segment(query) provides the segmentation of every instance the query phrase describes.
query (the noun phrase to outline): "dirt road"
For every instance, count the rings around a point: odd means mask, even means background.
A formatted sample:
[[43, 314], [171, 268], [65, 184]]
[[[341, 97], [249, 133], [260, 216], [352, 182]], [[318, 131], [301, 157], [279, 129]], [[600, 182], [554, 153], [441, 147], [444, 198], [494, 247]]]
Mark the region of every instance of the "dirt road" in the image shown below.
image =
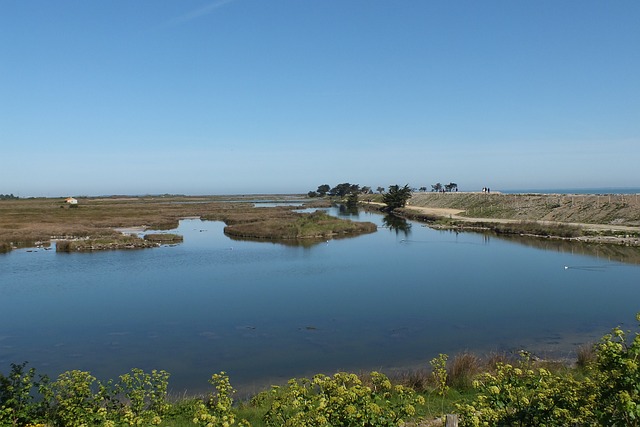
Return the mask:
[[574, 225], [591, 230], [608, 230], [635, 233], [640, 233], [640, 197], [636, 195], [577, 195], [555, 194], [500, 194], [466, 193], [414, 193], [408, 204], [407, 208], [429, 215], [449, 217], [460, 221], [481, 222], [516, 223], [524, 221], [533, 221], [550, 224], [559, 223]]

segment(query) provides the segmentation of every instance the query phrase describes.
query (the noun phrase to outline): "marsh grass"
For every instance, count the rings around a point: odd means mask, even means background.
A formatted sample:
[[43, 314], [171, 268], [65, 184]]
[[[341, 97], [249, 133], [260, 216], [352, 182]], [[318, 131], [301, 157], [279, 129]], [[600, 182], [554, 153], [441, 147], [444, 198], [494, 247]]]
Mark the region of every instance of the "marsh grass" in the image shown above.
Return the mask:
[[586, 368], [596, 360], [596, 346], [592, 343], [588, 343], [580, 346], [577, 350], [577, 356], [576, 365], [582, 369]]
[[56, 252], [82, 252], [103, 250], [126, 249], [135, 249], [153, 247], [158, 245], [158, 242], [148, 241], [136, 236], [128, 235], [117, 235], [112, 237], [103, 237], [87, 239], [73, 240], [58, 240], [56, 244]]
[[501, 223], [492, 224], [491, 229], [498, 234], [523, 234], [537, 236], [556, 236], [566, 238], [583, 236], [582, 230], [580, 227], [567, 224], [555, 223], [543, 223], [527, 221], [523, 221], [518, 223], [511, 223], [507, 224]]
[[489, 230], [500, 235], [517, 235], [541, 237], [549, 237], [572, 238], [579, 237], [584, 235], [583, 230], [578, 226], [568, 224], [556, 223], [544, 223], [525, 221], [510, 223], [486, 222], [469, 222], [444, 219], [438, 222], [463, 229], [474, 229]]
[[313, 213], [295, 213], [288, 211], [274, 217], [273, 211], [262, 217], [252, 215], [253, 221], [233, 222], [224, 229], [225, 234], [236, 237], [244, 237], [256, 239], [294, 240], [305, 239], [322, 239], [344, 235], [354, 235], [373, 232], [377, 230], [376, 224], [350, 221], [333, 217], [319, 210]]
[[485, 368], [480, 357], [472, 353], [464, 352], [455, 356], [448, 367], [448, 382], [451, 387], [461, 390], [466, 390], [472, 388], [473, 379]]
[[167, 233], [152, 233], [144, 235], [144, 240], [160, 243], [177, 243], [183, 241], [183, 236], [175, 234]]
[[435, 385], [431, 374], [431, 370], [424, 368], [417, 369], [407, 370], [396, 374], [393, 378], [395, 382], [413, 389], [419, 392], [425, 392], [430, 391], [435, 388]]
[[36, 198], [32, 199], [6, 200], [0, 204], [0, 243], [5, 250], [9, 250], [12, 246], [25, 245], [35, 246], [37, 242], [47, 242], [51, 239], [70, 239], [98, 238], [119, 235], [113, 228], [139, 227], [143, 226], [147, 229], [165, 230], [177, 228], [180, 218], [192, 217], [232, 223], [251, 222], [268, 217], [278, 217], [284, 215], [295, 215], [291, 208], [254, 208], [254, 201], [262, 197], [267, 201], [276, 198], [287, 200], [291, 197], [277, 196], [225, 196], [191, 197], [177, 196], [115, 197], [104, 198], [84, 198], [79, 201], [79, 209], [68, 209], [63, 199]]
[[[465, 393], [473, 388], [473, 380], [480, 374], [484, 372], [495, 372], [498, 364], [513, 363], [519, 358], [515, 355], [509, 354], [502, 352], [497, 352], [491, 353], [481, 356], [474, 353], [465, 351], [456, 355], [446, 363], [447, 379], [447, 385], [461, 393]], [[394, 382], [411, 388], [422, 393], [432, 393], [437, 389], [437, 385], [434, 380], [433, 369], [425, 367], [401, 371], [396, 373], [393, 377]], [[564, 365], [561, 361], [556, 364], [546, 361], [539, 361], [551, 370], [561, 369]]]

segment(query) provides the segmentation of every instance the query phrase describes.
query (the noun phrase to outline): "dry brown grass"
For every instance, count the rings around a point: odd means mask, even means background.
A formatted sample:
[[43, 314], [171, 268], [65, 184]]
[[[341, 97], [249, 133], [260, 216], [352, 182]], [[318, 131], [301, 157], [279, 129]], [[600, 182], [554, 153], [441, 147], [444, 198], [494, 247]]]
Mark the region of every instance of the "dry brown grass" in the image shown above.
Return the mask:
[[450, 386], [462, 390], [471, 388], [474, 378], [483, 370], [484, 366], [480, 357], [472, 353], [464, 352], [455, 356], [448, 367], [448, 382]]
[[320, 211], [313, 213], [304, 213], [300, 214], [285, 212], [275, 216], [270, 213], [265, 213], [266, 219], [258, 217], [253, 220], [240, 223], [234, 223], [225, 227], [225, 234], [237, 237], [248, 237], [256, 239], [292, 240], [307, 239], [325, 239], [337, 236], [354, 235], [375, 232], [377, 228], [376, 224], [359, 222], [354, 222], [333, 217]]
[[425, 392], [433, 390], [435, 387], [431, 373], [431, 370], [425, 369], [414, 369], [400, 372], [394, 375], [393, 380], [397, 383], [411, 388], [418, 392]]
[[56, 252], [80, 252], [122, 249], [138, 249], [158, 246], [159, 242], [149, 241], [130, 235], [120, 235], [108, 237], [73, 240], [58, 240], [56, 244]]
[[596, 360], [596, 348], [593, 343], [589, 343], [583, 345], [578, 348], [577, 353], [577, 358], [576, 365], [581, 368], [585, 368], [587, 367]]
[[183, 236], [171, 233], [151, 233], [144, 236], [144, 240], [160, 243], [177, 243], [183, 241]]
[[[271, 238], [281, 232], [283, 238], [292, 238], [288, 224], [295, 223], [301, 217], [293, 207], [254, 207], [254, 200], [290, 200], [296, 196], [234, 196], [186, 197], [182, 196], [168, 197], [151, 197], [79, 198], [78, 208], [70, 208], [63, 199], [25, 199], [0, 201], [0, 250], [7, 251], [16, 246], [35, 246], [36, 242], [48, 242], [53, 238], [65, 239], [98, 238], [107, 237], [113, 239], [120, 235], [114, 228], [141, 227], [163, 230], [177, 228], [179, 219], [187, 217], [197, 217], [208, 220], [223, 221], [229, 225], [250, 224], [249, 228], [268, 230], [269, 236], [255, 232], [249, 233], [240, 232], [235, 235]], [[352, 226], [350, 221], [337, 220], [331, 226], [336, 233], [345, 234], [361, 231], [366, 225]], [[313, 206], [327, 205], [327, 200], [312, 200]], [[318, 236], [327, 236], [323, 232]]]
[[465, 211], [464, 216], [479, 218], [493, 218], [512, 219], [526, 221], [547, 221], [598, 224], [612, 224], [619, 225], [640, 226], [640, 195], [633, 194], [627, 195], [551, 194], [500, 194], [468, 193], [414, 193], [410, 201], [411, 206], [456, 209]]

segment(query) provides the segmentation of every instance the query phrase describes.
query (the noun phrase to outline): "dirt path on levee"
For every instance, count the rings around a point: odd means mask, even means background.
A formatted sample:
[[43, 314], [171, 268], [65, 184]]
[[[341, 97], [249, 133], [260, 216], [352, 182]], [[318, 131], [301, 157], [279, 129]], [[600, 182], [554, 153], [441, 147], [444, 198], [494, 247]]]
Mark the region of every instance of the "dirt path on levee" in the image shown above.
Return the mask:
[[606, 230], [636, 233], [640, 233], [640, 196], [636, 194], [627, 195], [549, 194], [507, 194], [465, 193], [414, 193], [406, 208], [428, 215], [446, 217], [460, 221], [480, 222], [515, 223], [526, 221], [534, 221], [544, 223], [561, 223], [578, 226], [592, 230]]

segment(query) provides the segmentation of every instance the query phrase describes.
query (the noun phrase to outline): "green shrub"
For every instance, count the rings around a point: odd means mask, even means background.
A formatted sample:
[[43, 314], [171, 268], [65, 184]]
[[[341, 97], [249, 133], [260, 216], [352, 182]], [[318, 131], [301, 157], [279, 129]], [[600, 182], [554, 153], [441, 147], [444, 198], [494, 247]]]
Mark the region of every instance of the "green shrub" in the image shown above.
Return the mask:
[[[599, 425], [616, 426], [640, 426], [640, 369], [639, 365], [640, 353], [640, 334], [636, 333], [631, 341], [628, 337], [628, 333], [617, 327], [609, 334], [605, 335], [596, 347], [596, 359], [593, 369], [593, 373], [597, 386], [597, 404], [595, 411]], [[640, 322], [640, 313], [635, 318]]]
[[54, 382], [43, 386], [40, 390], [44, 397], [50, 420], [56, 425], [68, 427], [78, 427], [97, 424], [106, 421], [107, 411], [101, 407], [101, 398], [93, 391], [97, 386], [97, 380], [89, 372], [75, 370], [62, 373]]
[[120, 376], [120, 382], [115, 388], [118, 392], [128, 404], [123, 406], [121, 414], [122, 421], [130, 425], [155, 425], [160, 424], [162, 415], [168, 410], [170, 405], [167, 402], [167, 393], [169, 373], [162, 371], [153, 370], [149, 375], [142, 370], [135, 368], [129, 373]]
[[[101, 383], [88, 372], [74, 370], [63, 373], [53, 383], [43, 376], [36, 382], [34, 369], [27, 369], [24, 364], [12, 364], [8, 375], [0, 375], [0, 426], [27, 426], [39, 423], [48, 427], [162, 425], [184, 426], [188, 423], [210, 427], [250, 426], [245, 419], [240, 420], [239, 412], [257, 425], [294, 427], [309, 426], [397, 426], [408, 420], [415, 421], [418, 411], [422, 414], [429, 412], [424, 399], [409, 387], [393, 385], [385, 375], [374, 372], [365, 381], [355, 374], [339, 373], [332, 376], [317, 375], [311, 379], [292, 379], [283, 387], [275, 387], [254, 397], [249, 404], [234, 408], [234, 391], [225, 372], [213, 375], [210, 382], [216, 389], [207, 399], [184, 399], [174, 406], [167, 402], [168, 372], [155, 370], [148, 374], [138, 368], [120, 376], [118, 382]], [[640, 426], [640, 333], [631, 334], [615, 327], [610, 334], [605, 335], [579, 369], [572, 370], [546, 362], [534, 362], [525, 352], [513, 363], [503, 355], [496, 356], [496, 365], [487, 372], [476, 374], [478, 359], [465, 353], [453, 360], [447, 372], [447, 356], [442, 354], [431, 361], [432, 372], [421, 371], [420, 384], [430, 375], [433, 390], [442, 397], [442, 406], [430, 416], [443, 414], [446, 394], [448, 411], [455, 400], [461, 426]], [[475, 391], [463, 396], [459, 392], [472, 377]]]
[[21, 364], [11, 364], [11, 370], [8, 376], [0, 375], [0, 425], [5, 426], [19, 426], [24, 425], [37, 418], [38, 405], [34, 401], [32, 392], [37, 385], [34, 381], [35, 373], [34, 367], [26, 371], [26, 362]]
[[[233, 400], [232, 396], [235, 392], [225, 372], [221, 372], [218, 374], [214, 374], [208, 382], [215, 387], [216, 391], [209, 398], [207, 403], [201, 402], [196, 405], [195, 413], [193, 419], [194, 424], [202, 424], [208, 427], [228, 427], [236, 425], [236, 415], [232, 410]], [[249, 426], [248, 422], [242, 419], [237, 425], [240, 426]]]
[[449, 356], [445, 354], [440, 354], [437, 358], [432, 359], [430, 362], [432, 369], [432, 375], [436, 388], [437, 393], [441, 396], [445, 395], [449, 388], [447, 384], [448, 380], [448, 376], [446, 366], [446, 362]]
[[290, 380], [286, 387], [273, 387], [270, 395], [271, 403], [270, 408], [265, 416], [266, 426], [289, 426], [293, 427], [312, 426], [396, 426], [401, 424], [405, 418], [414, 416], [416, 412], [416, 405], [424, 404], [424, 399], [412, 390], [402, 386], [393, 386], [387, 377], [374, 371], [371, 375], [372, 387], [365, 386], [356, 374], [338, 373], [331, 377], [322, 374], [314, 376], [313, 379]]
[[499, 363], [495, 374], [484, 373], [473, 384], [479, 390], [479, 394], [471, 404], [462, 404], [456, 405], [461, 416], [460, 426], [546, 426], [593, 425], [594, 396], [590, 381], [579, 382], [570, 376], [555, 375], [543, 368], [535, 368], [528, 357], [524, 355], [521, 361], [515, 365]]

